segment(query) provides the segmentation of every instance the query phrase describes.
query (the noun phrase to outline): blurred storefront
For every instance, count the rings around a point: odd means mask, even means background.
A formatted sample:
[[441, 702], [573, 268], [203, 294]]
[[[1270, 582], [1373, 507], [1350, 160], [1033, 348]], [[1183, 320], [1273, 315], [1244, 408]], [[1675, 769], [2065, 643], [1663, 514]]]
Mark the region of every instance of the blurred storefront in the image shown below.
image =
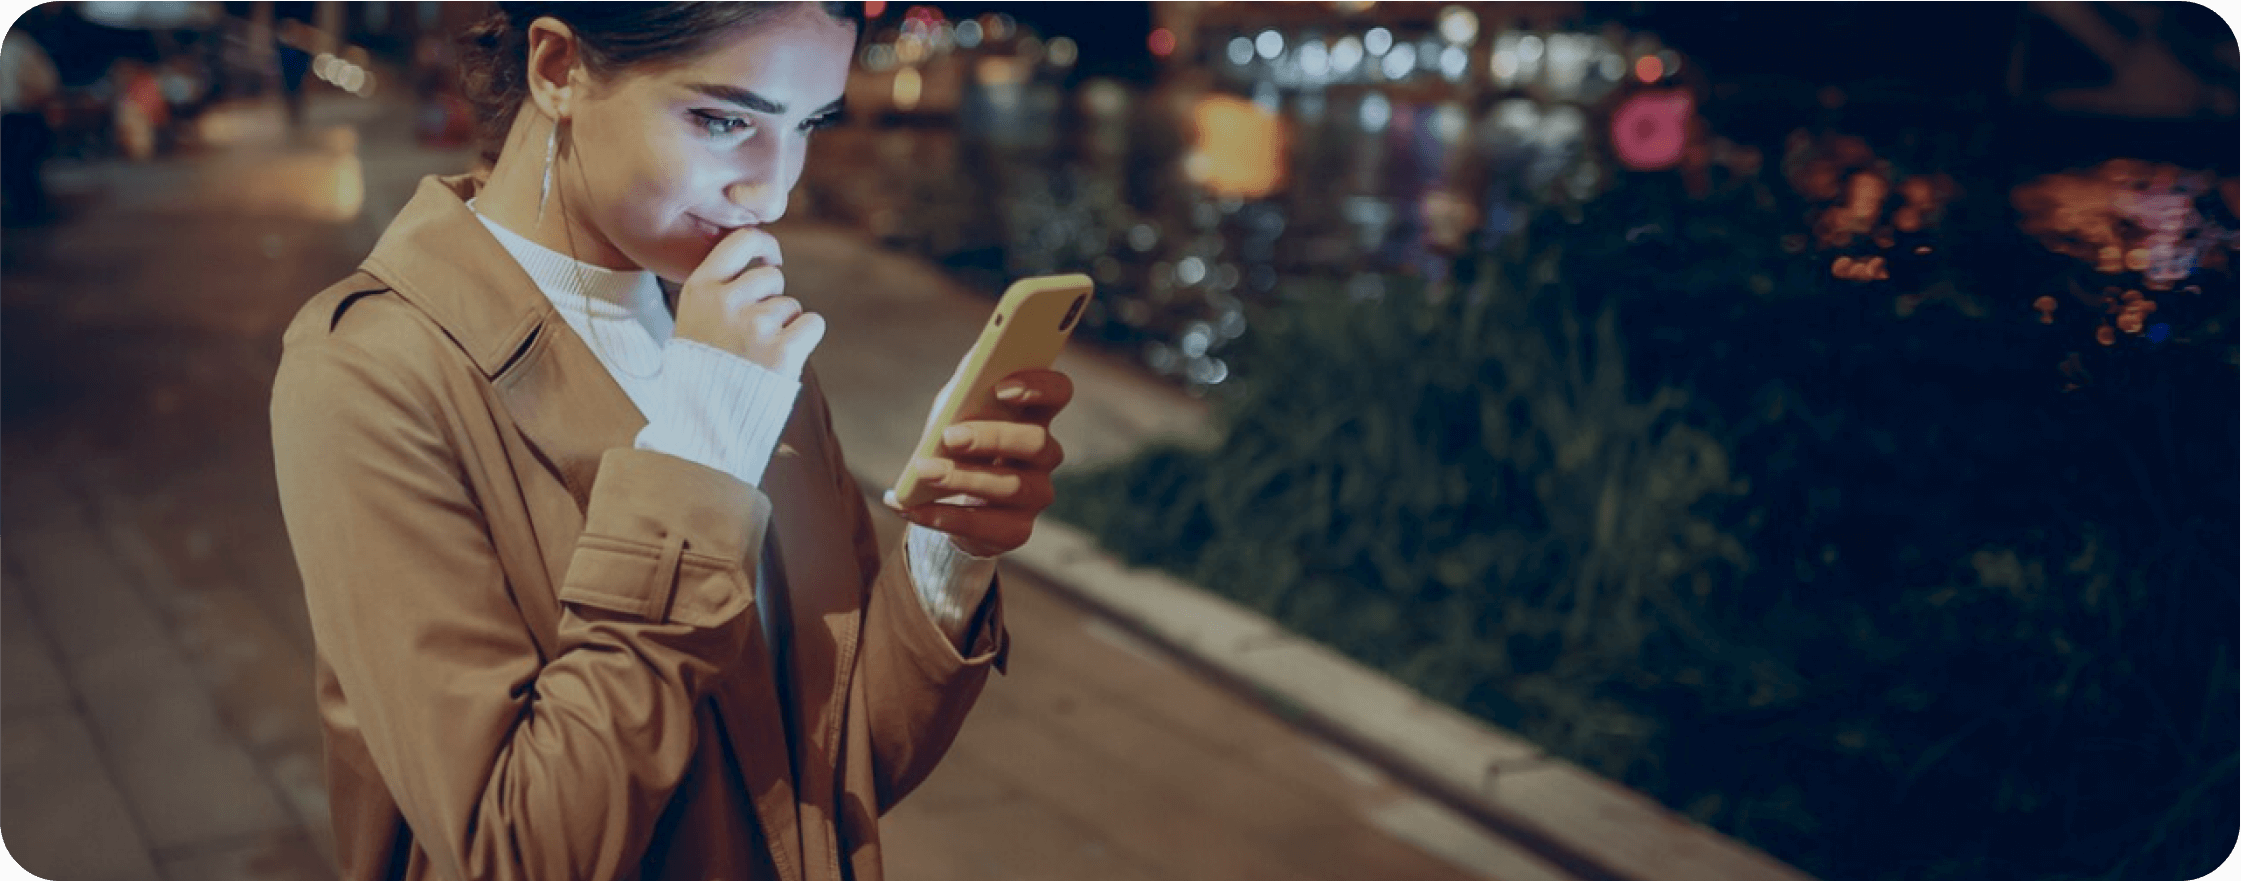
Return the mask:
[[[1091, 58], [1077, 35], [1097, 32], [1112, 55], [1116, 22], [958, 6], [878, 4], [848, 97], [857, 126], [832, 133], [805, 186], [807, 202], [822, 215], [860, 224], [897, 245], [921, 251], [999, 289], [1004, 276], [1080, 269], [1100, 280], [1101, 294], [1084, 330], [1195, 390], [1217, 385], [1230, 375], [1220, 353], [1246, 332], [1248, 304], [1274, 305], [1301, 290], [1342, 289], [1357, 297], [1376, 297], [1386, 272], [1441, 277], [1455, 257], [1506, 233], [1528, 197], [1587, 198], [1615, 171], [1599, 158], [1616, 107], [1635, 95], [1671, 98], [1689, 74], [1682, 57], [1649, 35], [1590, 20], [1581, 4], [1153, 3], [1125, 53], [1142, 57], [1149, 75], [1082, 75], [1094, 59], [1104, 71], [1132, 71], [1134, 58]], [[1686, 114], [1650, 111], [1640, 125], [1678, 128]]]

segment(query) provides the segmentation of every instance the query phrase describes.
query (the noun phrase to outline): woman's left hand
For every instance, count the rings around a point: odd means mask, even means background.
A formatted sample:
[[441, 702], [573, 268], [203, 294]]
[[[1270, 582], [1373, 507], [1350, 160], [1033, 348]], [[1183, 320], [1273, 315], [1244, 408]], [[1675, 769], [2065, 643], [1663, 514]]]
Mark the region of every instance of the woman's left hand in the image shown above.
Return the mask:
[[1049, 369], [1017, 372], [994, 386], [998, 400], [1008, 405], [1010, 419], [961, 422], [943, 431], [942, 446], [945, 457], [916, 459], [917, 472], [944, 495], [932, 502], [909, 508], [898, 508], [891, 491], [885, 502], [908, 521], [949, 534], [960, 549], [978, 557], [992, 557], [1017, 549], [1029, 539], [1035, 519], [1055, 498], [1050, 474], [1063, 462], [1063, 452], [1047, 426], [1071, 400], [1074, 386], [1066, 375]]

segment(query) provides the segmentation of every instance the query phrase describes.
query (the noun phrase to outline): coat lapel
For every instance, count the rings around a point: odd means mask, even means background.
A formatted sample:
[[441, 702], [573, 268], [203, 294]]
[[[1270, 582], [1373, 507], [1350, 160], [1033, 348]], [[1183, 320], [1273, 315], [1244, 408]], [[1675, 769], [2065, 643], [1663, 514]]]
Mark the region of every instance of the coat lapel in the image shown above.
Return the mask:
[[562, 478], [580, 511], [586, 508], [603, 453], [611, 448], [629, 448], [646, 422], [641, 413], [582, 340], [556, 314], [543, 325], [516, 366], [493, 380], [506, 406], [532, 447]]
[[546, 465], [560, 476], [581, 511], [587, 504], [601, 455], [608, 449], [630, 446], [645, 420], [615, 380], [465, 203], [480, 184], [472, 177], [427, 178], [366, 261], [365, 268], [433, 318], [469, 356], [492, 384], [509, 414]]

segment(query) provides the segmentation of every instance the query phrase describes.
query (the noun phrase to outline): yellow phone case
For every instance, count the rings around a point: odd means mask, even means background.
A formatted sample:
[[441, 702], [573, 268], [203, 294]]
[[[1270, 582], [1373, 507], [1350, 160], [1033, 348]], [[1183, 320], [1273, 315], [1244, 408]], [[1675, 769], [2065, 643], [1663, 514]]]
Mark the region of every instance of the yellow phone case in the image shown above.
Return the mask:
[[[1006, 408], [993, 397], [994, 385], [1020, 370], [1049, 368], [1065, 345], [1094, 291], [1093, 281], [1083, 274], [1023, 278], [1010, 285], [967, 357], [937, 399], [932, 414], [914, 450], [913, 459], [941, 457], [940, 432], [955, 423], [999, 416]], [[893, 490], [904, 507], [920, 505], [940, 497], [939, 490], [921, 483], [915, 468], [907, 463]]]

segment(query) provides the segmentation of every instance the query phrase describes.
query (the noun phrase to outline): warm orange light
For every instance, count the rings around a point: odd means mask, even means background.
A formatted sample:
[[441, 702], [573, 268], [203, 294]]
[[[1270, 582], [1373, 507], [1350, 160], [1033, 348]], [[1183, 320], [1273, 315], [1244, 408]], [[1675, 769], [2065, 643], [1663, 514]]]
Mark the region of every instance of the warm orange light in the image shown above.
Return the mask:
[[1919, 175], [1906, 178], [1901, 185], [1901, 192], [1910, 206], [1926, 206], [1932, 203], [1935, 193], [1935, 187], [1930, 179]]
[[1152, 54], [1158, 57], [1166, 57], [1172, 54], [1176, 46], [1176, 38], [1173, 32], [1166, 28], [1159, 28], [1152, 31], [1148, 39], [1148, 45]]
[[2143, 248], [2134, 248], [2125, 255], [2125, 267], [2136, 272], [2146, 270], [2150, 264], [2150, 254], [2148, 250]]
[[881, 0], [868, 0], [864, 4], [864, 10], [867, 20], [876, 20], [882, 15], [887, 4]]
[[2096, 339], [2101, 345], [2108, 346], [2114, 345], [2116, 338], [2116, 332], [2114, 328], [2106, 325], [2101, 325], [2096, 331]]
[[1193, 108], [1196, 136], [1191, 154], [1185, 161], [1185, 172], [1203, 187], [1217, 195], [1255, 198], [1267, 195], [1281, 182], [1286, 161], [1284, 135], [1280, 120], [1274, 113], [1252, 102], [1231, 95], [1209, 95], [1198, 100]]
[[1664, 65], [1656, 56], [1650, 55], [1638, 59], [1634, 67], [1637, 78], [1646, 83], [1654, 83], [1664, 76]]

